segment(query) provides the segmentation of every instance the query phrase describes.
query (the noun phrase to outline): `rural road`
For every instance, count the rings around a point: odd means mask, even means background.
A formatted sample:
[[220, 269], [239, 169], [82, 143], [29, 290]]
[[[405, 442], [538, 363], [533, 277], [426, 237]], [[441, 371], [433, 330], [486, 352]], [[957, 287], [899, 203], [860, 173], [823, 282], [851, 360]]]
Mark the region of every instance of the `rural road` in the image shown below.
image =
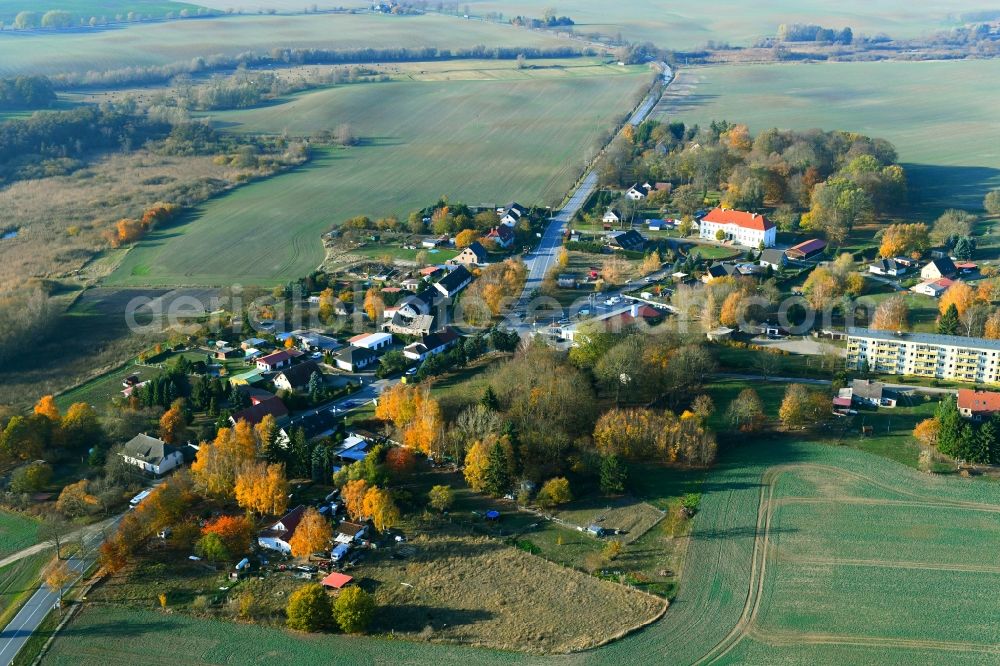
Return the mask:
[[[59, 601], [59, 593], [42, 584], [0, 634], [0, 665], [9, 665], [40, 624]], [[104, 539], [103, 529], [86, 533], [81, 542], [82, 555], [72, 557], [66, 562], [71, 570], [81, 575], [95, 562], [97, 549]], [[113, 528], [123, 516], [119, 516], [99, 525]]]
[[[113, 524], [119, 518], [113, 517], [104, 521], [83, 527], [77, 530], [64, 535], [61, 539], [63, 543], [74, 541], [90, 536], [92, 534], [102, 532]], [[55, 546], [55, 541], [45, 541], [24, 549], [0, 559], [0, 569], [20, 560]]]
[[[562, 243], [562, 236], [566, 225], [581, 208], [596, 188], [598, 177], [595, 164], [590, 169], [564, 207], [555, 214], [543, 233], [537, 249], [525, 261], [528, 267], [528, 276], [517, 309], [525, 307], [534, 293], [539, 288], [547, 273], [557, 258], [558, 251]], [[635, 126], [643, 122], [655, 106], [662, 93], [651, 92], [633, 113], [628, 123]], [[673, 79], [672, 69], [665, 63], [656, 63], [660, 67], [665, 84], [669, 85]]]

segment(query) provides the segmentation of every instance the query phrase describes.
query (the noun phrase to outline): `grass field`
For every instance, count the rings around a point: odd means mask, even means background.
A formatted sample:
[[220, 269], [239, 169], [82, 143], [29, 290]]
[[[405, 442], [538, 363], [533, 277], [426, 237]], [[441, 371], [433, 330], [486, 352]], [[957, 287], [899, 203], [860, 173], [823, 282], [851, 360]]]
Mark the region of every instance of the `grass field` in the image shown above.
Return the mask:
[[5, 626], [16, 615], [17, 611], [38, 586], [42, 569], [54, 556], [49, 552], [44, 552], [27, 557], [0, 569], [0, 626]]
[[134, 66], [162, 65], [217, 54], [232, 56], [248, 50], [263, 52], [273, 47], [338, 49], [419, 47], [468, 48], [479, 45], [496, 46], [554, 47], [568, 45], [566, 40], [535, 32], [517, 31], [513, 27], [477, 22], [463, 22], [455, 18], [432, 15], [399, 17], [364, 14], [317, 14], [288, 16], [235, 16], [79, 30], [71, 33], [34, 33], [0, 32], [0, 74], [86, 72]]
[[631, 106], [633, 97], [648, 80], [645, 68], [601, 68], [605, 75], [505, 81], [386, 82], [327, 89], [295, 96], [281, 104], [246, 111], [215, 114], [213, 119], [236, 130], [307, 135], [348, 122], [363, 142], [356, 148], [321, 151], [303, 168], [245, 186], [205, 204], [190, 221], [154, 232], [130, 254], [109, 281], [113, 284], [274, 284], [306, 274], [324, 259], [319, 235], [353, 215], [366, 214], [373, 218], [393, 214], [403, 217], [444, 195], [473, 205], [517, 200], [529, 204], [557, 204], [578, 176], [601, 133]]
[[709, 67], [683, 70], [658, 108], [666, 118], [705, 125], [715, 118], [747, 123], [755, 132], [769, 127], [857, 131], [894, 142], [909, 175], [912, 201], [927, 219], [949, 205], [980, 209], [985, 192], [1000, 185], [1000, 128], [995, 121], [995, 109], [1000, 97], [995, 88], [983, 87], [982, 82], [1000, 76], [1000, 61], [994, 60], [907, 63], [896, 62], [797, 64]]
[[[728, 452], [706, 480], [678, 596], [662, 620], [644, 630], [598, 650], [565, 659], [571, 663], [691, 664], [706, 656], [720, 663], [774, 663], [989, 664], [997, 662], [997, 625], [991, 621], [997, 590], [998, 558], [992, 545], [999, 536], [1000, 488], [992, 483], [919, 474], [889, 461], [846, 448], [802, 443], [748, 441], [737, 450]], [[110, 607], [88, 607], [56, 641], [45, 664], [155, 664], [177, 659], [190, 663], [303, 663], [335, 654], [338, 659], [360, 664], [394, 659], [412, 663], [530, 663], [533, 659], [515, 654], [409, 642], [327, 636], [289, 640], [282, 631]]]
[[25, 10], [35, 12], [40, 15], [47, 11], [54, 10], [67, 11], [74, 15], [75, 19], [87, 21], [92, 17], [103, 17], [113, 21], [117, 15], [127, 16], [131, 11], [146, 17], [161, 18], [172, 12], [176, 15], [185, 8], [194, 14], [200, 5], [168, 0], [46, 0], [41, 4], [22, 0], [0, 0], [0, 19], [6, 24], [11, 24], [18, 13]]
[[935, 0], [917, 5], [900, 0], [881, 0], [877, 3], [852, 0], [832, 4], [817, 0], [799, 2], [780, 0], [761, 6], [752, 6], [738, 0], [722, 0], [710, 3], [700, 3], [693, 0], [631, 0], [619, 9], [602, 0], [569, 0], [552, 4], [544, 0], [471, 0], [469, 5], [474, 15], [482, 15], [489, 11], [500, 11], [508, 18], [519, 14], [539, 18], [549, 6], [555, 7], [558, 15], [567, 15], [576, 22], [575, 31], [585, 34], [595, 32], [614, 37], [619, 34], [630, 41], [649, 41], [667, 49], [687, 49], [703, 45], [710, 40], [748, 46], [757, 38], [775, 34], [780, 23], [814, 23], [838, 27], [851, 26], [855, 32], [874, 33], [885, 32], [895, 37], [914, 36], [953, 25], [948, 14], [984, 7], [978, 0]]
[[22, 516], [18, 514], [0, 510], [0, 557], [19, 551], [36, 543], [37, 539], [38, 523], [34, 520]]

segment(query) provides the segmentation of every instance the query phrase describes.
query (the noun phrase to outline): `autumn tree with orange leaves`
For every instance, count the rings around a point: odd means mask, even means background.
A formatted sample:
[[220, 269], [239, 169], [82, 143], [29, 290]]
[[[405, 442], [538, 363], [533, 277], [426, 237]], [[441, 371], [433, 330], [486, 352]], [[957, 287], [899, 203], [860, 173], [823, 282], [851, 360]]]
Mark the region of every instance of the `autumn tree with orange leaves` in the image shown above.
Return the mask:
[[482, 303], [484, 308], [467, 307], [466, 318], [472, 323], [487, 323], [490, 318], [499, 315], [506, 305], [520, 294], [527, 278], [527, 268], [523, 261], [516, 259], [508, 259], [503, 262], [489, 265], [482, 270], [480, 275], [466, 290], [466, 294], [463, 298], [463, 303]]
[[364, 479], [357, 479], [346, 483], [342, 489], [341, 494], [345, 509], [350, 517], [355, 520], [364, 515], [363, 510], [363, 505], [364, 499], [369, 487], [367, 483]]
[[883, 231], [881, 244], [879, 250], [880, 257], [889, 258], [904, 255], [908, 255], [918, 259], [930, 246], [929, 230], [926, 224], [920, 223], [913, 224], [892, 224]]
[[954, 304], [960, 316], [966, 312], [976, 301], [976, 292], [970, 285], [960, 280], [953, 283], [944, 293], [939, 300], [939, 312], [943, 315], [948, 309], [950, 305]]
[[253, 536], [254, 526], [246, 516], [240, 516], [222, 515], [208, 522], [201, 530], [203, 535], [214, 534], [220, 538], [223, 544], [230, 553], [243, 553], [250, 547]]
[[183, 409], [183, 402], [179, 399], [173, 403], [169, 409], [161, 416], [159, 424], [159, 437], [165, 442], [172, 444], [177, 443], [180, 439], [187, 427], [187, 421]]
[[61, 417], [60, 412], [55, 403], [52, 395], [45, 395], [38, 400], [34, 407], [33, 414], [43, 416], [56, 423], [60, 423]]
[[289, 543], [292, 555], [296, 557], [306, 557], [317, 552], [324, 551], [332, 540], [333, 534], [329, 523], [314, 507], [309, 507], [305, 511]]
[[401, 440], [404, 445], [427, 454], [432, 453], [436, 445], [440, 441], [443, 427], [443, 418], [439, 403], [430, 397], [429, 387], [399, 383], [392, 387], [381, 395], [375, 412], [376, 418], [385, 421], [391, 421], [401, 433]]
[[283, 513], [287, 507], [289, 488], [283, 464], [269, 464], [261, 462], [246, 463], [237, 473], [234, 486], [234, 494], [238, 505], [250, 512], [260, 515], [277, 515]]

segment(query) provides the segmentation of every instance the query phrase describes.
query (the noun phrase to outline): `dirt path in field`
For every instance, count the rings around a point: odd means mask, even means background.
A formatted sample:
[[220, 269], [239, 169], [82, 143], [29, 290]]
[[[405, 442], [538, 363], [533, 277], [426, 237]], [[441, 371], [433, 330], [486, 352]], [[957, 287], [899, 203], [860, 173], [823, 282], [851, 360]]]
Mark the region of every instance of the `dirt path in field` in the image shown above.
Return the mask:
[[[930, 500], [915, 492], [894, 486], [863, 474], [828, 465], [804, 463], [775, 466], [766, 470], [762, 476], [749, 588], [740, 619], [730, 632], [694, 664], [714, 664], [731, 652], [747, 637], [775, 646], [834, 644], [879, 647], [925, 649], [1000, 654], [1000, 645], [871, 636], [858, 636], [799, 632], [763, 631], [756, 625], [763, 594], [774, 511], [780, 504], [846, 502], [860, 504], [918, 506], [932, 509], [946, 507], [995, 513], [1000, 511], [1000, 506], [989, 504], [948, 499]], [[911, 500], [888, 500], [841, 495], [824, 498], [789, 497], [776, 499], [774, 495], [778, 480], [783, 473], [805, 469], [817, 470], [863, 482], [890, 492], [915, 498]], [[857, 559], [817, 558], [782, 557], [806, 564], [819, 564], [941, 570], [994, 574], [1000, 573], [1000, 567]]]

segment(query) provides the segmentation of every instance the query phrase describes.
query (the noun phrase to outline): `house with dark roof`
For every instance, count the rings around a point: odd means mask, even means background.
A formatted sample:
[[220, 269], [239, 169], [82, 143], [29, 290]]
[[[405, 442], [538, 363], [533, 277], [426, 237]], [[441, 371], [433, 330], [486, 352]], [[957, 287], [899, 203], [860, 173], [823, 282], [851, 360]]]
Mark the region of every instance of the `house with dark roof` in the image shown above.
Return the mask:
[[[871, 380], [855, 379], [849, 388], [850, 394], [853, 404], [858, 405], [867, 405], [877, 407], [895, 407], [899, 399], [899, 393], [894, 389], [888, 388], [884, 383]], [[846, 391], [841, 391], [841, 396], [845, 397]]]
[[302, 519], [306, 509], [305, 505], [300, 505], [286, 514], [281, 519], [266, 529], [260, 532], [258, 536], [258, 544], [263, 548], [283, 553], [287, 555], [291, 554], [290, 542]]
[[609, 233], [606, 238], [608, 244], [612, 249], [626, 251], [641, 251], [645, 248], [646, 240], [639, 232], [633, 229], [629, 230]]
[[338, 354], [334, 359], [337, 367], [342, 370], [349, 372], [357, 372], [368, 368], [377, 362], [378, 358], [378, 354], [373, 350], [362, 347], [349, 346]]
[[157, 438], [142, 434], [138, 434], [124, 445], [123, 449], [119, 454], [127, 464], [136, 466], [145, 472], [160, 476], [181, 465], [185, 461], [180, 448], [172, 446]]
[[758, 258], [759, 265], [766, 268], [768, 267], [774, 270], [780, 270], [787, 265], [787, 258], [783, 250], [769, 248], [763, 250]]
[[295, 391], [306, 388], [313, 373], [321, 373], [318, 363], [314, 361], [307, 361], [290, 367], [278, 373], [273, 380], [276, 388], [291, 391]]
[[454, 296], [471, 283], [473, 276], [464, 266], [458, 266], [446, 276], [433, 285], [444, 297], [449, 298]]
[[869, 272], [877, 275], [895, 277], [905, 274], [908, 268], [899, 264], [893, 259], [882, 259], [869, 265]]
[[647, 191], [638, 184], [635, 184], [626, 191], [625, 196], [634, 201], [638, 201], [644, 199], [647, 195]]
[[256, 360], [257, 369], [263, 372], [272, 372], [290, 366], [292, 361], [293, 355], [287, 350], [280, 350], [266, 356], [261, 357]]
[[484, 237], [486, 240], [494, 242], [498, 246], [505, 249], [509, 248], [513, 243], [515, 239], [515, 234], [512, 227], [504, 224], [501, 224], [491, 229]]
[[290, 445], [292, 432], [296, 429], [302, 429], [308, 442], [319, 438], [328, 437], [337, 431], [339, 424], [337, 417], [332, 410], [322, 410], [303, 416], [298, 416], [290, 419], [286, 426], [280, 428], [277, 440], [280, 447], [286, 448]]
[[403, 351], [404, 356], [411, 360], [421, 362], [430, 356], [442, 353], [457, 344], [461, 338], [457, 332], [449, 326], [440, 331], [425, 336], [419, 341], [406, 346]]
[[602, 221], [606, 224], [612, 224], [620, 222], [622, 218], [621, 212], [616, 209], [612, 208], [608, 208], [604, 215], [603, 214]]
[[282, 400], [276, 396], [270, 395], [268, 397], [258, 396], [251, 396], [251, 406], [241, 410], [235, 413], [230, 416], [230, 421], [234, 426], [241, 420], [245, 421], [251, 425], [255, 425], [261, 422], [268, 414], [277, 420], [281, 420], [288, 416], [289, 412]]
[[392, 333], [400, 335], [421, 336], [429, 334], [435, 328], [435, 316], [430, 314], [409, 317], [405, 315], [401, 311], [397, 311], [392, 317], [390, 321], [384, 325], [384, 329]]
[[738, 275], [739, 271], [735, 263], [729, 262], [720, 262], [716, 261], [709, 266], [702, 278], [702, 282], [707, 284], [716, 279]]
[[926, 279], [952, 278], [957, 272], [957, 269], [951, 259], [946, 256], [933, 259], [921, 269], [921, 278]]
[[504, 225], [512, 227], [516, 225], [519, 220], [527, 213], [527, 210], [522, 206], [515, 202], [512, 202], [502, 209], [497, 211], [502, 215], [501, 221]]
[[451, 263], [463, 265], [467, 267], [487, 265], [489, 260], [489, 256], [486, 250], [478, 241], [475, 241], [462, 250], [455, 258], [451, 260]]

